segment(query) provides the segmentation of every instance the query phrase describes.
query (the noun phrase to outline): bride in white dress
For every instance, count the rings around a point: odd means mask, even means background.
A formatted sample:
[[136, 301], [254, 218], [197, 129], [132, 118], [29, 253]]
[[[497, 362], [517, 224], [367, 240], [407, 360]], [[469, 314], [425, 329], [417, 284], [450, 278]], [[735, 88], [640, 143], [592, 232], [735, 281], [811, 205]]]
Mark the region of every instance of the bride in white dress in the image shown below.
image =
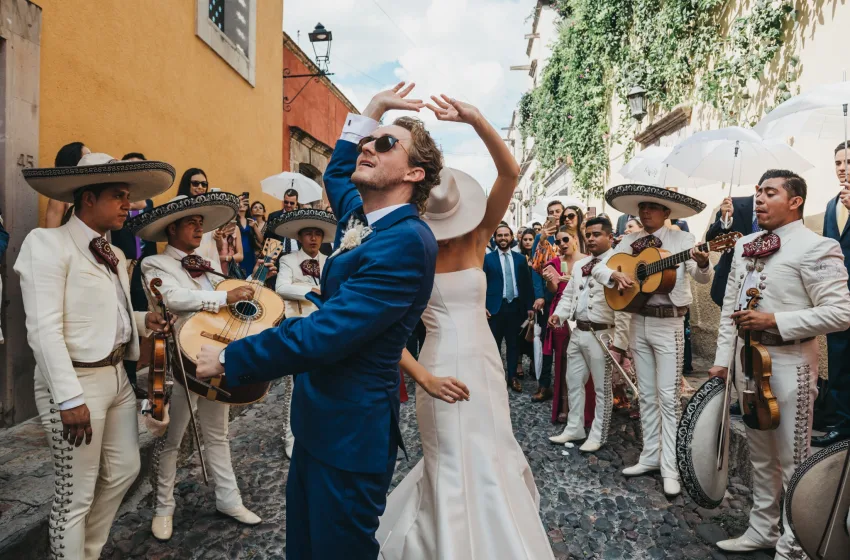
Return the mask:
[[[482, 269], [486, 244], [504, 215], [517, 182], [518, 166], [499, 134], [473, 106], [443, 96], [427, 106], [440, 120], [469, 123], [484, 141], [499, 173], [488, 199], [476, 181], [458, 170], [444, 169], [441, 184], [432, 191], [424, 219], [429, 223], [439, 243], [434, 290], [423, 318], [428, 333], [418, 363], [406, 353], [400, 366], [417, 379], [445, 379], [441, 386], [416, 389], [416, 410], [424, 457], [390, 495], [376, 537], [382, 546], [381, 557], [386, 560], [542, 560], [554, 558], [539, 513], [539, 495], [528, 463], [513, 434], [503, 362], [489, 327], [485, 308], [486, 280]], [[469, 388], [465, 395], [457, 387]]]

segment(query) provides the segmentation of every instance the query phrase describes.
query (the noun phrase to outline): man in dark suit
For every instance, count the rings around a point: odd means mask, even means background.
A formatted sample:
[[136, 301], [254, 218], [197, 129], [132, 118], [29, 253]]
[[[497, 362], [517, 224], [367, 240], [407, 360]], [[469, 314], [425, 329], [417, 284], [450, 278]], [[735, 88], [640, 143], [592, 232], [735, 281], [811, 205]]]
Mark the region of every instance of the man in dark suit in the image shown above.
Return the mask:
[[[298, 200], [298, 192], [294, 189], [287, 189], [284, 194], [281, 210], [273, 212], [268, 216], [267, 225], [283, 214], [288, 212], [292, 212], [298, 209], [299, 205]], [[300, 247], [298, 243], [295, 239], [281, 237], [275, 234], [266, 227], [264, 234], [265, 238], [271, 238], [283, 242], [283, 249], [282, 254], [288, 254], [297, 251]]]
[[500, 349], [504, 338], [506, 345], [506, 356], [507, 364], [506, 371], [507, 383], [515, 392], [523, 392], [519, 379], [515, 375], [517, 360], [517, 344], [521, 325], [526, 318], [532, 321], [534, 316], [530, 270], [524, 256], [510, 249], [513, 238], [513, 233], [510, 227], [503, 224], [498, 227], [495, 234], [497, 249], [485, 256], [484, 269], [487, 280], [486, 307], [491, 330]]
[[[754, 196], [743, 197], [725, 198], [722, 203], [720, 209], [716, 214], [715, 219], [706, 232], [706, 241], [711, 241], [723, 234], [733, 231], [748, 235], [758, 230], [754, 209]], [[722, 307], [725, 294], [725, 290], [733, 256], [733, 252], [727, 252], [722, 254], [718, 263], [715, 267], [715, 273], [711, 288], [711, 298], [718, 306]]]
[[[813, 437], [811, 441], [813, 446], [824, 447], [850, 438], [850, 330], [827, 334], [828, 360], [828, 392], [824, 410], [827, 433], [823, 436]], [[850, 233], [848, 233], [848, 208], [850, 208], [850, 150], [843, 142], [834, 149], [835, 167], [840, 189], [837, 195], [828, 202], [824, 216], [823, 236], [839, 241], [844, 257], [845, 267], [850, 268]]]

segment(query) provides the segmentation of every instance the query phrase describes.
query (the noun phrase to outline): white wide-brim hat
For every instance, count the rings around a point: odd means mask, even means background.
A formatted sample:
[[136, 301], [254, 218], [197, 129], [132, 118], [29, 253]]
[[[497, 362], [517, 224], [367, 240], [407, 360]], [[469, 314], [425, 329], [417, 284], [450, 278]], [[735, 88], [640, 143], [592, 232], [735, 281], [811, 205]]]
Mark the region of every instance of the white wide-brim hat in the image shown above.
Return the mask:
[[336, 232], [337, 226], [337, 221], [333, 214], [322, 210], [307, 208], [283, 213], [267, 223], [267, 231], [272, 231], [275, 235], [286, 238], [297, 239], [299, 232], [307, 228], [314, 228], [322, 230], [326, 241], [332, 240]]
[[650, 202], [662, 205], [671, 210], [669, 219], [681, 219], [696, 215], [705, 209], [706, 204], [694, 198], [675, 191], [656, 186], [637, 184], [626, 184], [613, 187], [605, 193], [606, 202], [620, 212], [634, 216], [639, 216], [639, 204], [643, 202]]
[[486, 209], [487, 197], [482, 187], [474, 178], [459, 170], [452, 168], [444, 167], [440, 174], [440, 183], [431, 190], [426, 206], [426, 210], [422, 218], [430, 228], [438, 241], [456, 238], [468, 233], [478, 227], [484, 216]]
[[28, 184], [39, 193], [53, 200], [70, 203], [74, 202], [74, 192], [83, 187], [95, 185], [114, 183], [127, 185], [130, 191], [129, 196], [131, 202], [146, 200], [162, 193], [170, 188], [175, 178], [175, 170], [170, 164], [157, 161], [120, 161], [107, 154], [99, 153], [91, 153], [83, 156], [76, 166], [24, 169], [22, 173]]
[[204, 220], [203, 228], [205, 233], [214, 230], [231, 221], [236, 215], [240, 206], [240, 197], [234, 194], [218, 191], [188, 197], [184, 195], [180, 195], [161, 205], [127, 220], [126, 227], [135, 235], [148, 242], [161, 242], [168, 241], [166, 230], [169, 225], [184, 217], [198, 215], [203, 216]]

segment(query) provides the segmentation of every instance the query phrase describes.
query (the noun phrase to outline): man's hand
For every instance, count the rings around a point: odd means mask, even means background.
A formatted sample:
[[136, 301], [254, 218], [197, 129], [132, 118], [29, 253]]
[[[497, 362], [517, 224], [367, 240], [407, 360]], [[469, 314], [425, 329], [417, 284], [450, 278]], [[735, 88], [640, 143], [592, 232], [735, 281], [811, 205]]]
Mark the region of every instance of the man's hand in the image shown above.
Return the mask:
[[200, 352], [197, 357], [196, 376], [200, 379], [207, 379], [222, 376], [225, 372], [224, 366], [220, 362], [220, 354], [222, 350], [216, 346], [208, 345], [202, 345]]
[[312, 289], [311, 287], [311, 292], [312, 292], [320, 296], [321, 296], [321, 288], [319, 287], [313, 287]]
[[734, 211], [733, 202], [731, 197], [726, 197], [721, 204], [720, 209], [721, 217], [726, 219], [731, 218]]
[[167, 325], [163, 316], [157, 312], [148, 312], [145, 317], [145, 325], [148, 330], [158, 333], [169, 333], [177, 318], [176, 316], [171, 317], [171, 321]]
[[727, 379], [728, 372], [728, 368], [719, 366], [714, 366], [709, 369], [709, 377], [719, 377], [725, 380]]
[[254, 268], [252, 275], [253, 278], [257, 278], [257, 274], [261, 266], [265, 266], [268, 270], [267, 271], [266, 279], [274, 278], [278, 272], [277, 268], [273, 262], [257, 261]]
[[227, 292], [227, 304], [232, 304], [241, 301], [251, 300], [254, 296], [254, 289], [249, 286], [240, 286]]
[[533, 309], [527, 311], [528, 320], [531, 321], [533, 321], [534, 320], [535, 312]]
[[761, 331], [773, 328], [776, 328], [775, 314], [751, 310], [742, 310], [734, 312], [731, 316], [732, 319], [740, 329], [755, 331]]
[[442, 400], [451, 404], [461, 400], [468, 401], [470, 396], [469, 390], [465, 384], [458, 380], [452, 377], [439, 377], [431, 376], [425, 383], [423, 387], [429, 395], [436, 399]]
[[93, 435], [90, 419], [90, 412], [86, 404], [81, 405], [67, 410], [61, 410], [60, 415], [63, 426], [62, 435], [63, 439], [78, 448], [85, 441], [86, 445], [90, 444]]
[[411, 83], [405, 87], [405, 82], [399, 82], [394, 88], [377, 93], [371, 100], [362, 114], [374, 120], [379, 121], [388, 110], [406, 110], [419, 112], [425, 105], [423, 101], [419, 99], [405, 99], [415, 86], [415, 83]]
[[617, 289], [623, 290], [631, 288], [634, 284], [634, 281], [624, 273], [620, 271], [614, 271], [611, 275], [611, 280], [615, 282], [617, 286]]
[[696, 248], [691, 249], [691, 256], [700, 268], [703, 269], [707, 268], [709, 264], [709, 253], [700, 251]]
[[543, 298], [538, 298], [540, 299], [536, 299], [533, 303], [532, 309], [536, 312], [542, 311], [545, 305], [545, 299]]
[[485, 121], [484, 118], [476, 107], [468, 103], [462, 102], [452, 98], [442, 93], [440, 97], [434, 96], [430, 96], [436, 105], [430, 104], [424, 104], [427, 108], [433, 111], [438, 120], [442, 121], [459, 122], [469, 124], [474, 127]]
[[555, 329], [560, 328], [561, 324], [561, 320], [559, 316], [558, 315], [553, 313], [549, 318], [548, 322], [548, 326], [551, 328]]
[[850, 184], [846, 183], [841, 183], [841, 190], [839, 194], [839, 200], [846, 208], [850, 209]]

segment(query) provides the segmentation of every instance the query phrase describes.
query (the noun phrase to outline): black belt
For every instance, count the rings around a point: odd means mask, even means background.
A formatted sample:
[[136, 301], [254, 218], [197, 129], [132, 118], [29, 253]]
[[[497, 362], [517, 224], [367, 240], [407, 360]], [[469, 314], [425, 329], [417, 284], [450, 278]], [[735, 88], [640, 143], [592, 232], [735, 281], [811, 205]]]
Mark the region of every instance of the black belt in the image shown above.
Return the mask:
[[[778, 334], [765, 331], [751, 331], [750, 336], [752, 342], [758, 343], [767, 346], [788, 346], [798, 344], [800, 344], [814, 340], [815, 337], [807, 337], [802, 339], [792, 340], [785, 340]], [[739, 337], [742, 338], [739, 332]]]
[[576, 328], [581, 331], [592, 331], [590, 330], [598, 331], [613, 328], [613, 325], [598, 323], [588, 321], [576, 320]]
[[115, 366], [122, 362], [125, 354], [126, 345], [121, 345], [110, 353], [110, 355], [103, 359], [98, 361], [89, 363], [83, 362], [72, 361], [73, 367], [83, 369], [90, 369], [111, 366]]
[[683, 317], [688, 313], [689, 309], [688, 307], [669, 306], [645, 306], [636, 313], [642, 316], [660, 318], [670, 318]]

